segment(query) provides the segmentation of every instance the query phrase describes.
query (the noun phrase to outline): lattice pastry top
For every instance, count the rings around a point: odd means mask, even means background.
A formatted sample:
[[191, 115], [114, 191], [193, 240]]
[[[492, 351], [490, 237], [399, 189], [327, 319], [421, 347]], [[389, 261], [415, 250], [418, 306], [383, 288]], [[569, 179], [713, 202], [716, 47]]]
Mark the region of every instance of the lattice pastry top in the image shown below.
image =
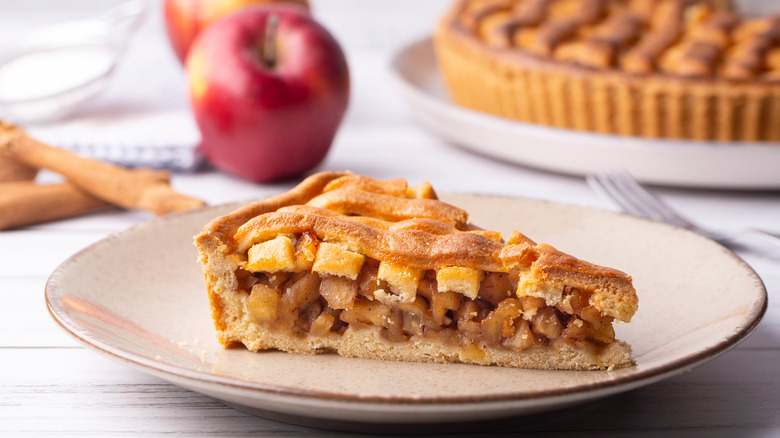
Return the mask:
[[616, 70], [639, 74], [654, 73], [688, 77], [719, 77], [744, 80], [780, 81], [780, 16], [742, 18], [730, 10], [727, 1], [703, 0], [468, 0], [463, 2], [451, 23], [482, 41], [490, 48], [510, 49], [536, 57], [603, 70]]

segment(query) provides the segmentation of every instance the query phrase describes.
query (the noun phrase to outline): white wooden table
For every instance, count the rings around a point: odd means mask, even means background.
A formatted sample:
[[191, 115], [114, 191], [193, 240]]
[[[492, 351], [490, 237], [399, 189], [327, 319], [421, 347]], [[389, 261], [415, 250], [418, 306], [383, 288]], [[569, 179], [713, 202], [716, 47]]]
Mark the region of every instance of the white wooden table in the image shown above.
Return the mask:
[[[191, 392], [108, 360], [82, 347], [53, 322], [42, 299], [46, 279], [59, 263], [86, 246], [137, 223], [153, 219], [149, 214], [115, 209], [91, 216], [0, 233], [0, 436], [35, 435], [231, 435], [329, 435], [333, 433], [265, 420], [231, 409], [206, 396]], [[414, 184], [428, 178], [438, 190], [490, 193], [543, 199], [610, 209], [580, 178], [547, 173], [474, 155], [440, 141], [420, 127], [386, 81], [390, 55], [408, 41], [426, 35], [447, 2], [386, 1], [369, 3], [356, 0], [314, 1], [315, 13], [345, 46], [352, 71], [353, 93], [349, 113], [329, 156], [317, 170], [348, 170], [379, 178], [406, 177]], [[588, 405], [559, 412], [555, 419], [518, 418], [515, 427], [494, 432], [507, 435], [530, 431], [545, 436], [609, 436], [617, 435], [730, 437], [735, 436], [780, 436], [780, 307], [773, 298], [780, 294], [780, 251], [765, 247], [739, 253], [759, 274], [771, 295], [768, 312], [755, 333], [735, 350], [684, 375]], [[780, 231], [780, 192], [733, 192], [658, 188], [658, 192], [690, 218], [723, 229], [737, 229], [748, 225]], [[217, 172], [175, 175], [174, 184], [180, 191], [216, 204], [276, 193], [291, 187], [294, 181], [265, 185], [250, 184]], [[105, 3], [68, 1], [15, 3], [0, 16], [0, 34], [22, 28], [22, 18], [36, 24], [77, 17], [105, 9]], [[160, 68], [177, 68], [171, 56], [171, 64]]]

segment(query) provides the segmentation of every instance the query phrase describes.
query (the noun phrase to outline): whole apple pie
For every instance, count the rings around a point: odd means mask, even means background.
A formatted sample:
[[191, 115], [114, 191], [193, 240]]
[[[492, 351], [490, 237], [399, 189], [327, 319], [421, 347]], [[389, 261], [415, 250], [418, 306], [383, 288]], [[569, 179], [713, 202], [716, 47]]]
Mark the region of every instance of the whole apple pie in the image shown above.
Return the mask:
[[520, 121], [576, 130], [651, 138], [732, 141], [780, 141], [780, 15], [743, 18], [731, 9], [729, 0], [458, 0], [438, 24], [434, 39], [437, 58], [452, 99], [460, 106]]
[[585, 262], [516, 232], [504, 240], [499, 232], [483, 230], [470, 223], [464, 210], [439, 200], [428, 182], [412, 188], [402, 179], [381, 181], [348, 173], [325, 172], [311, 176], [287, 193], [245, 206], [206, 225], [195, 241], [204, 273], [217, 335], [222, 345], [241, 343], [251, 350], [273, 349], [308, 354], [335, 352], [343, 356], [374, 359], [452, 363], [456, 362], [542, 369], [610, 369], [632, 365], [630, 345], [615, 339], [613, 321], [629, 321], [639, 305], [631, 277], [620, 271]]

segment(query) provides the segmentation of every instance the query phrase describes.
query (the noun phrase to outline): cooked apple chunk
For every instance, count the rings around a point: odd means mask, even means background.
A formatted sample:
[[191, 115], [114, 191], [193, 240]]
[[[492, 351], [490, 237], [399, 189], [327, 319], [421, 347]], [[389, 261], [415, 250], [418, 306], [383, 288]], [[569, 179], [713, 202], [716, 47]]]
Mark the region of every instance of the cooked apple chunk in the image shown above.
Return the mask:
[[465, 267], [447, 266], [439, 269], [436, 276], [437, 285], [440, 292], [445, 292], [449, 291], [458, 292], [472, 299], [476, 299], [479, 292], [481, 281], [484, 275], [483, 271]]
[[320, 244], [313, 264], [312, 271], [321, 274], [340, 276], [355, 280], [360, 272], [364, 259], [363, 255], [348, 250], [336, 244], [324, 242]]
[[336, 276], [328, 276], [323, 278], [320, 284], [319, 294], [327, 301], [329, 307], [336, 309], [348, 309], [352, 307], [357, 293], [358, 287], [357, 281], [348, 278]]
[[286, 236], [278, 236], [271, 240], [253, 245], [248, 251], [246, 269], [251, 271], [266, 272], [287, 271], [292, 270], [295, 266], [295, 253], [292, 240]]
[[379, 262], [378, 279], [386, 282], [393, 293], [398, 296], [401, 301], [406, 302], [412, 302], [416, 296], [418, 283], [422, 273], [420, 270], [387, 262]]

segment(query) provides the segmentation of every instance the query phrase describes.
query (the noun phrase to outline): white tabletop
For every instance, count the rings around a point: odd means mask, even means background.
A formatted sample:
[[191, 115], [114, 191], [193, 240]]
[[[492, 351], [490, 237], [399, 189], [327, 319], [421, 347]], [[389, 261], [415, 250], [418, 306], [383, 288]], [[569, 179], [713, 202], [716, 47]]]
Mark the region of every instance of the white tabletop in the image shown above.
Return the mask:
[[[209, 397], [179, 387], [96, 355], [60, 329], [47, 312], [42, 293], [49, 274], [70, 255], [106, 236], [153, 217], [146, 213], [115, 209], [84, 217], [0, 233], [0, 413], [0, 436], [35, 435], [226, 435], [326, 435], [330, 432], [275, 422], [236, 411]], [[427, 179], [440, 191], [475, 192], [527, 197], [608, 209], [612, 206], [593, 192], [581, 178], [555, 174], [477, 156], [439, 140], [420, 126], [387, 82], [390, 55], [407, 43], [428, 33], [448, 2], [330, 0], [313, 2], [315, 15], [335, 34], [347, 52], [352, 75], [352, 96], [348, 115], [326, 160], [316, 170], [347, 170], [378, 178], [406, 178], [415, 184]], [[496, 434], [534, 432], [547, 436], [608, 436], [631, 434], [682, 436], [780, 436], [780, 307], [772, 297], [780, 292], [780, 250], [760, 246], [737, 253], [761, 275], [771, 298], [765, 318], [753, 335], [734, 350], [683, 375], [598, 402], [566, 410], [545, 418], [517, 418], [514, 428], [499, 430]], [[658, 193], [692, 219], [725, 230], [754, 226], [780, 231], [780, 192], [738, 192], [657, 188]], [[263, 185], [252, 184], [215, 171], [175, 175], [173, 185], [180, 191], [215, 204], [278, 193], [297, 181]], [[83, 17], [104, 10], [106, 2], [47, 2], [48, 8], [40, 8], [41, 2], [15, 2], [0, 15], [0, 34], [62, 19]], [[157, 15], [149, 25], [158, 35], [160, 44], [166, 44]], [[178, 69], [172, 55], [168, 64], [157, 68]], [[42, 180], [57, 179], [45, 173]]]

